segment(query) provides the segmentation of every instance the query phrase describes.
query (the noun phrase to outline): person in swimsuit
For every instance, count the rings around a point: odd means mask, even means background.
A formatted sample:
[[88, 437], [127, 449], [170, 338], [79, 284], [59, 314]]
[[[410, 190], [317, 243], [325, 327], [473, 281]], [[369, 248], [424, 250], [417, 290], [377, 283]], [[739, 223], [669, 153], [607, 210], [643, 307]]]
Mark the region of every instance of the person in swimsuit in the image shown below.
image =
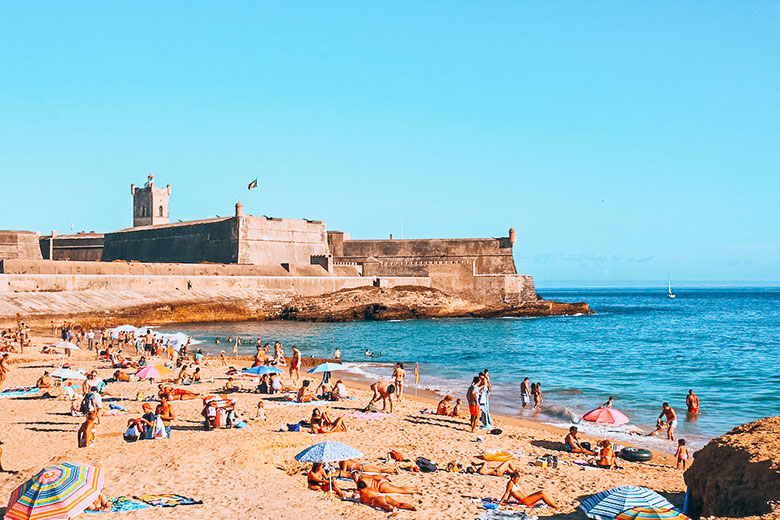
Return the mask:
[[613, 407], [614, 398], [611, 396], [610, 396], [607, 401], [607, 402], [602, 405], [602, 407], [609, 409], [612, 409]]
[[78, 447], [90, 447], [94, 445], [96, 437], [96, 428], [97, 410], [92, 410], [87, 413], [85, 421], [78, 431]]
[[686, 471], [687, 461], [689, 457], [689, 452], [686, 443], [685, 439], [678, 439], [678, 448], [675, 456], [677, 460], [676, 469], [678, 469], [682, 466], [683, 471]]
[[529, 381], [529, 377], [525, 377], [521, 383], [520, 391], [521, 397], [521, 404], [523, 408], [527, 407], [531, 400], [531, 393]]
[[580, 443], [577, 437], [578, 429], [576, 426], [571, 426], [569, 430], [569, 434], [565, 437], [564, 444], [566, 451], [573, 453], [583, 453], [589, 455], [595, 455], [595, 453], [583, 447]]
[[46, 389], [53, 387], [50, 376], [48, 371], [45, 371], [43, 375], [39, 378], [36, 384], [37, 388]]
[[168, 439], [171, 435], [171, 425], [175, 418], [173, 408], [168, 401], [170, 399], [166, 393], [159, 396], [160, 402], [155, 411], [156, 415], [159, 416], [163, 423]]
[[311, 469], [307, 475], [307, 485], [309, 489], [327, 492], [332, 491], [341, 498], [345, 498], [345, 494], [337, 484], [327, 474], [324, 470], [323, 464], [319, 463], [314, 463]]
[[610, 441], [605, 439], [600, 442], [602, 448], [596, 461], [596, 465], [603, 468], [612, 468], [616, 466], [616, 455]]
[[690, 414], [697, 414], [699, 411], [699, 398], [695, 395], [693, 390], [689, 388], [689, 393], [686, 398], [687, 412]]
[[370, 475], [356, 471], [352, 471], [352, 477], [358, 486], [360, 482], [364, 482], [366, 487], [380, 493], [413, 494], [419, 494], [420, 492], [416, 487], [408, 486], [397, 486], [391, 483], [389, 479], [383, 475]]
[[252, 367], [256, 367], [259, 366], [264, 365], [265, 361], [265, 351], [262, 346], [256, 344], [256, 354], [255, 354]]
[[359, 480], [357, 484], [360, 502], [364, 504], [391, 512], [394, 512], [396, 508], [416, 511], [416, 507], [408, 503], [399, 501], [389, 496], [380, 493], [370, 488], [364, 480]]
[[303, 380], [301, 386], [298, 391], [296, 395], [296, 402], [302, 403], [311, 401], [314, 399], [314, 395], [309, 388], [310, 382], [309, 380]]
[[353, 460], [347, 460], [339, 462], [339, 477], [346, 478], [352, 478], [352, 474], [354, 471], [371, 473], [394, 474], [398, 474], [398, 469], [371, 465], [357, 462]]
[[511, 461], [505, 461], [494, 468], [488, 468], [487, 462], [475, 463], [472, 462], [471, 465], [476, 473], [482, 475], [502, 476], [506, 474], [515, 474], [519, 469], [513, 465]]
[[678, 424], [677, 415], [675, 410], [670, 406], [668, 402], [664, 402], [662, 405], [662, 410], [658, 417], [660, 419], [665, 416], [667, 421], [668, 426], [668, 430], [667, 435], [668, 440], [675, 441], [674, 432]]
[[342, 417], [338, 417], [329, 424], [326, 424], [322, 418], [311, 420], [311, 433], [316, 434], [324, 434], [338, 432], [346, 432], [347, 428]]
[[480, 410], [478, 402], [478, 391], [479, 377], [474, 377], [471, 385], [467, 391], [467, 401], [469, 406], [470, 418], [471, 433], [475, 432], [478, 419], [480, 414]]
[[457, 399], [454, 406], [451, 411], [450, 410], [449, 416], [454, 417], [460, 417], [461, 415], [462, 403], [461, 399]]
[[442, 415], [446, 416], [450, 415], [450, 411], [449, 406], [452, 399], [451, 395], [446, 395], [438, 404], [436, 414], [438, 415]]
[[292, 356], [289, 368], [289, 374], [295, 384], [300, 377], [299, 372], [301, 364], [301, 353], [297, 346], [293, 345], [292, 348]]
[[389, 402], [389, 412], [392, 413], [393, 409], [393, 401], [392, 396], [395, 392], [395, 386], [389, 383], [380, 381], [371, 385], [370, 389], [374, 392], [371, 400], [366, 407], [364, 411], [369, 411], [370, 406], [381, 399], [383, 403], [382, 411], [384, 412]]
[[403, 364], [399, 362], [400, 363], [396, 363], [392, 376], [394, 380], [397, 394], [397, 400], [401, 400], [403, 396], [403, 392], [404, 388], [406, 373]]
[[558, 509], [558, 505], [543, 491], [539, 491], [526, 496], [519, 489], [520, 473], [516, 473], [511, 474], [511, 475], [504, 494], [499, 502], [502, 504], [506, 504], [510, 498], [515, 498], [519, 503], [529, 507], [535, 506], [538, 502], [542, 501], [546, 504], [554, 509]]

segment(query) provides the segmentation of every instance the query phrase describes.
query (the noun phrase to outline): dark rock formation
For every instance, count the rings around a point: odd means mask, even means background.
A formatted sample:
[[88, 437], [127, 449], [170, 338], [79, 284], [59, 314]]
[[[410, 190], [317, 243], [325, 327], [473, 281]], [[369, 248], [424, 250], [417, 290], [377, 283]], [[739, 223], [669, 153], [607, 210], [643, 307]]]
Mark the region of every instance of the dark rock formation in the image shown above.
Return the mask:
[[694, 462], [684, 476], [689, 492], [689, 513], [694, 519], [701, 516], [740, 517], [780, 512], [780, 417], [770, 417], [739, 426], [724, 435], [713, 440], [695, 454]]

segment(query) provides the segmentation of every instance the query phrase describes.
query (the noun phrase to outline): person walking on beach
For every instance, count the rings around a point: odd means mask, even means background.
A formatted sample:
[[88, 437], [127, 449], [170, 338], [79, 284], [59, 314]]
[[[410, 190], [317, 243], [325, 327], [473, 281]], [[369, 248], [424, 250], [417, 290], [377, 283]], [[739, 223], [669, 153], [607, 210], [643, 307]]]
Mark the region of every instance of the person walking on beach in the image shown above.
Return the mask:
[[396, 388], [397, 396], [397, 400], [399, 401], [402, 399], [403, 393], [406, 374], [403, 363], [398, 362], [395, 366], [392, 376], [394, 380]]
[[531, 395], [529, 379], [528, 377], [525, 377], [521, 383], [520, 391], [521, 401], [522, 408], [526, 408], [530, 403], [531, 399]]
[[299, 378], [299, 372], [301, 364], [301, 353], [297, 346], [293, 344], [292, 349], [292, 356], [289, 368], [289, 374], [291, 378], [296, 385]]
[[678, 448], [675, 456], [677, 460], [676, 469], [679, 469], [681, 465], [684, 472], [685, 471], [689, 454], [685, 439], [679, 439], [678, 444]]
[[668, 440], [675, 441], [674, 432], [678, 424], [678, 421], [676, 411], [670, 406], [668, 402], [664, 402], [662, 405], [662, 410], [658, 417], [659, 420], [665, 416], [668, 425], [667, 436]]
[[474, 377], [472, 383], [467, 391], [467, 400], [469, 407], [471, 433], [474, 433], [476, 429], [476, 425], [480, 414], [480, 409], [478, 403], [478, 391], [479, 377]]
[[687, 413], [692, 414], [697, 414], [699, 411], [699, 399], [697, 395], [695, 395], [693, 389], [689, 389], [688, 395], [686, 398]]

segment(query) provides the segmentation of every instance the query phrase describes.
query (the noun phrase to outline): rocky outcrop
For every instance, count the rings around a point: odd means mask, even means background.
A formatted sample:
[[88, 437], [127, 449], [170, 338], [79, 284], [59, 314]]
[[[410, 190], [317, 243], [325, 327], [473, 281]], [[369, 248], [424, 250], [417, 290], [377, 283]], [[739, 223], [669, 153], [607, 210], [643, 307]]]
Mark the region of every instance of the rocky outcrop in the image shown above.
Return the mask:
[[483, 305], [455, 296], [451, 296], [435, 289], [413, 286], [390, 288], [363, 287], [343, 290], [319, 296], [296, 298], [283, 309], [279, 317], [286, 320], [311, 321], [347, 321], [461, 317], [541, 316], [562, 315], [592, 314], [593, 312], [586, 303], [565, 303], [541, 300], [522, 304], [491, 305]]
[[689, 492], [689, 512], [695, 519], [701, 516], [738, 517], [772, 514], [780, 514], [780, 417], [770, 417], [736, 427], [725, 435], [714, 439], [695, 455], [694, 462], [684, 476]]

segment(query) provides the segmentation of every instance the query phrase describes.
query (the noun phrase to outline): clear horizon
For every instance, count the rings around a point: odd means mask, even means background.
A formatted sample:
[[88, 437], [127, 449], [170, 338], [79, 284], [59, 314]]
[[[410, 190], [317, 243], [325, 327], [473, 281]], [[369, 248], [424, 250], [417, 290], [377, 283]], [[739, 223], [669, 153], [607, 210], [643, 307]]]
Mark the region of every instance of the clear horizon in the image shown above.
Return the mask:
[[[511, 226], [518, 230], [515, 258], [519, 272], [533, 275], [538, 286], [572, 283], [616, 286], [632, 280], [648, 284], [706, 279], [713, 284], [776, 284], [780, 273], [780, 150], [777, 146], [780, 109], [779, 3], [640, 4], [559, 2], [395, 3], [339, 2], [196, 4], [7, 3], [0, 7], [0, 60], [5, 80], [0, 82], [0, 172], [5, 195], [0, 211], [0, 229], [106, 232], [131, 226], [130, 184], [142, 185], [152, 172], [158, 184], [172, 184], [171, 222], [231, 215], [239, 199], [250, 214], [323, 220], [356, 238], [428, 238], [505, 236]], [[260, 189], [248, 191], [247, 184], [257, 177]]]

